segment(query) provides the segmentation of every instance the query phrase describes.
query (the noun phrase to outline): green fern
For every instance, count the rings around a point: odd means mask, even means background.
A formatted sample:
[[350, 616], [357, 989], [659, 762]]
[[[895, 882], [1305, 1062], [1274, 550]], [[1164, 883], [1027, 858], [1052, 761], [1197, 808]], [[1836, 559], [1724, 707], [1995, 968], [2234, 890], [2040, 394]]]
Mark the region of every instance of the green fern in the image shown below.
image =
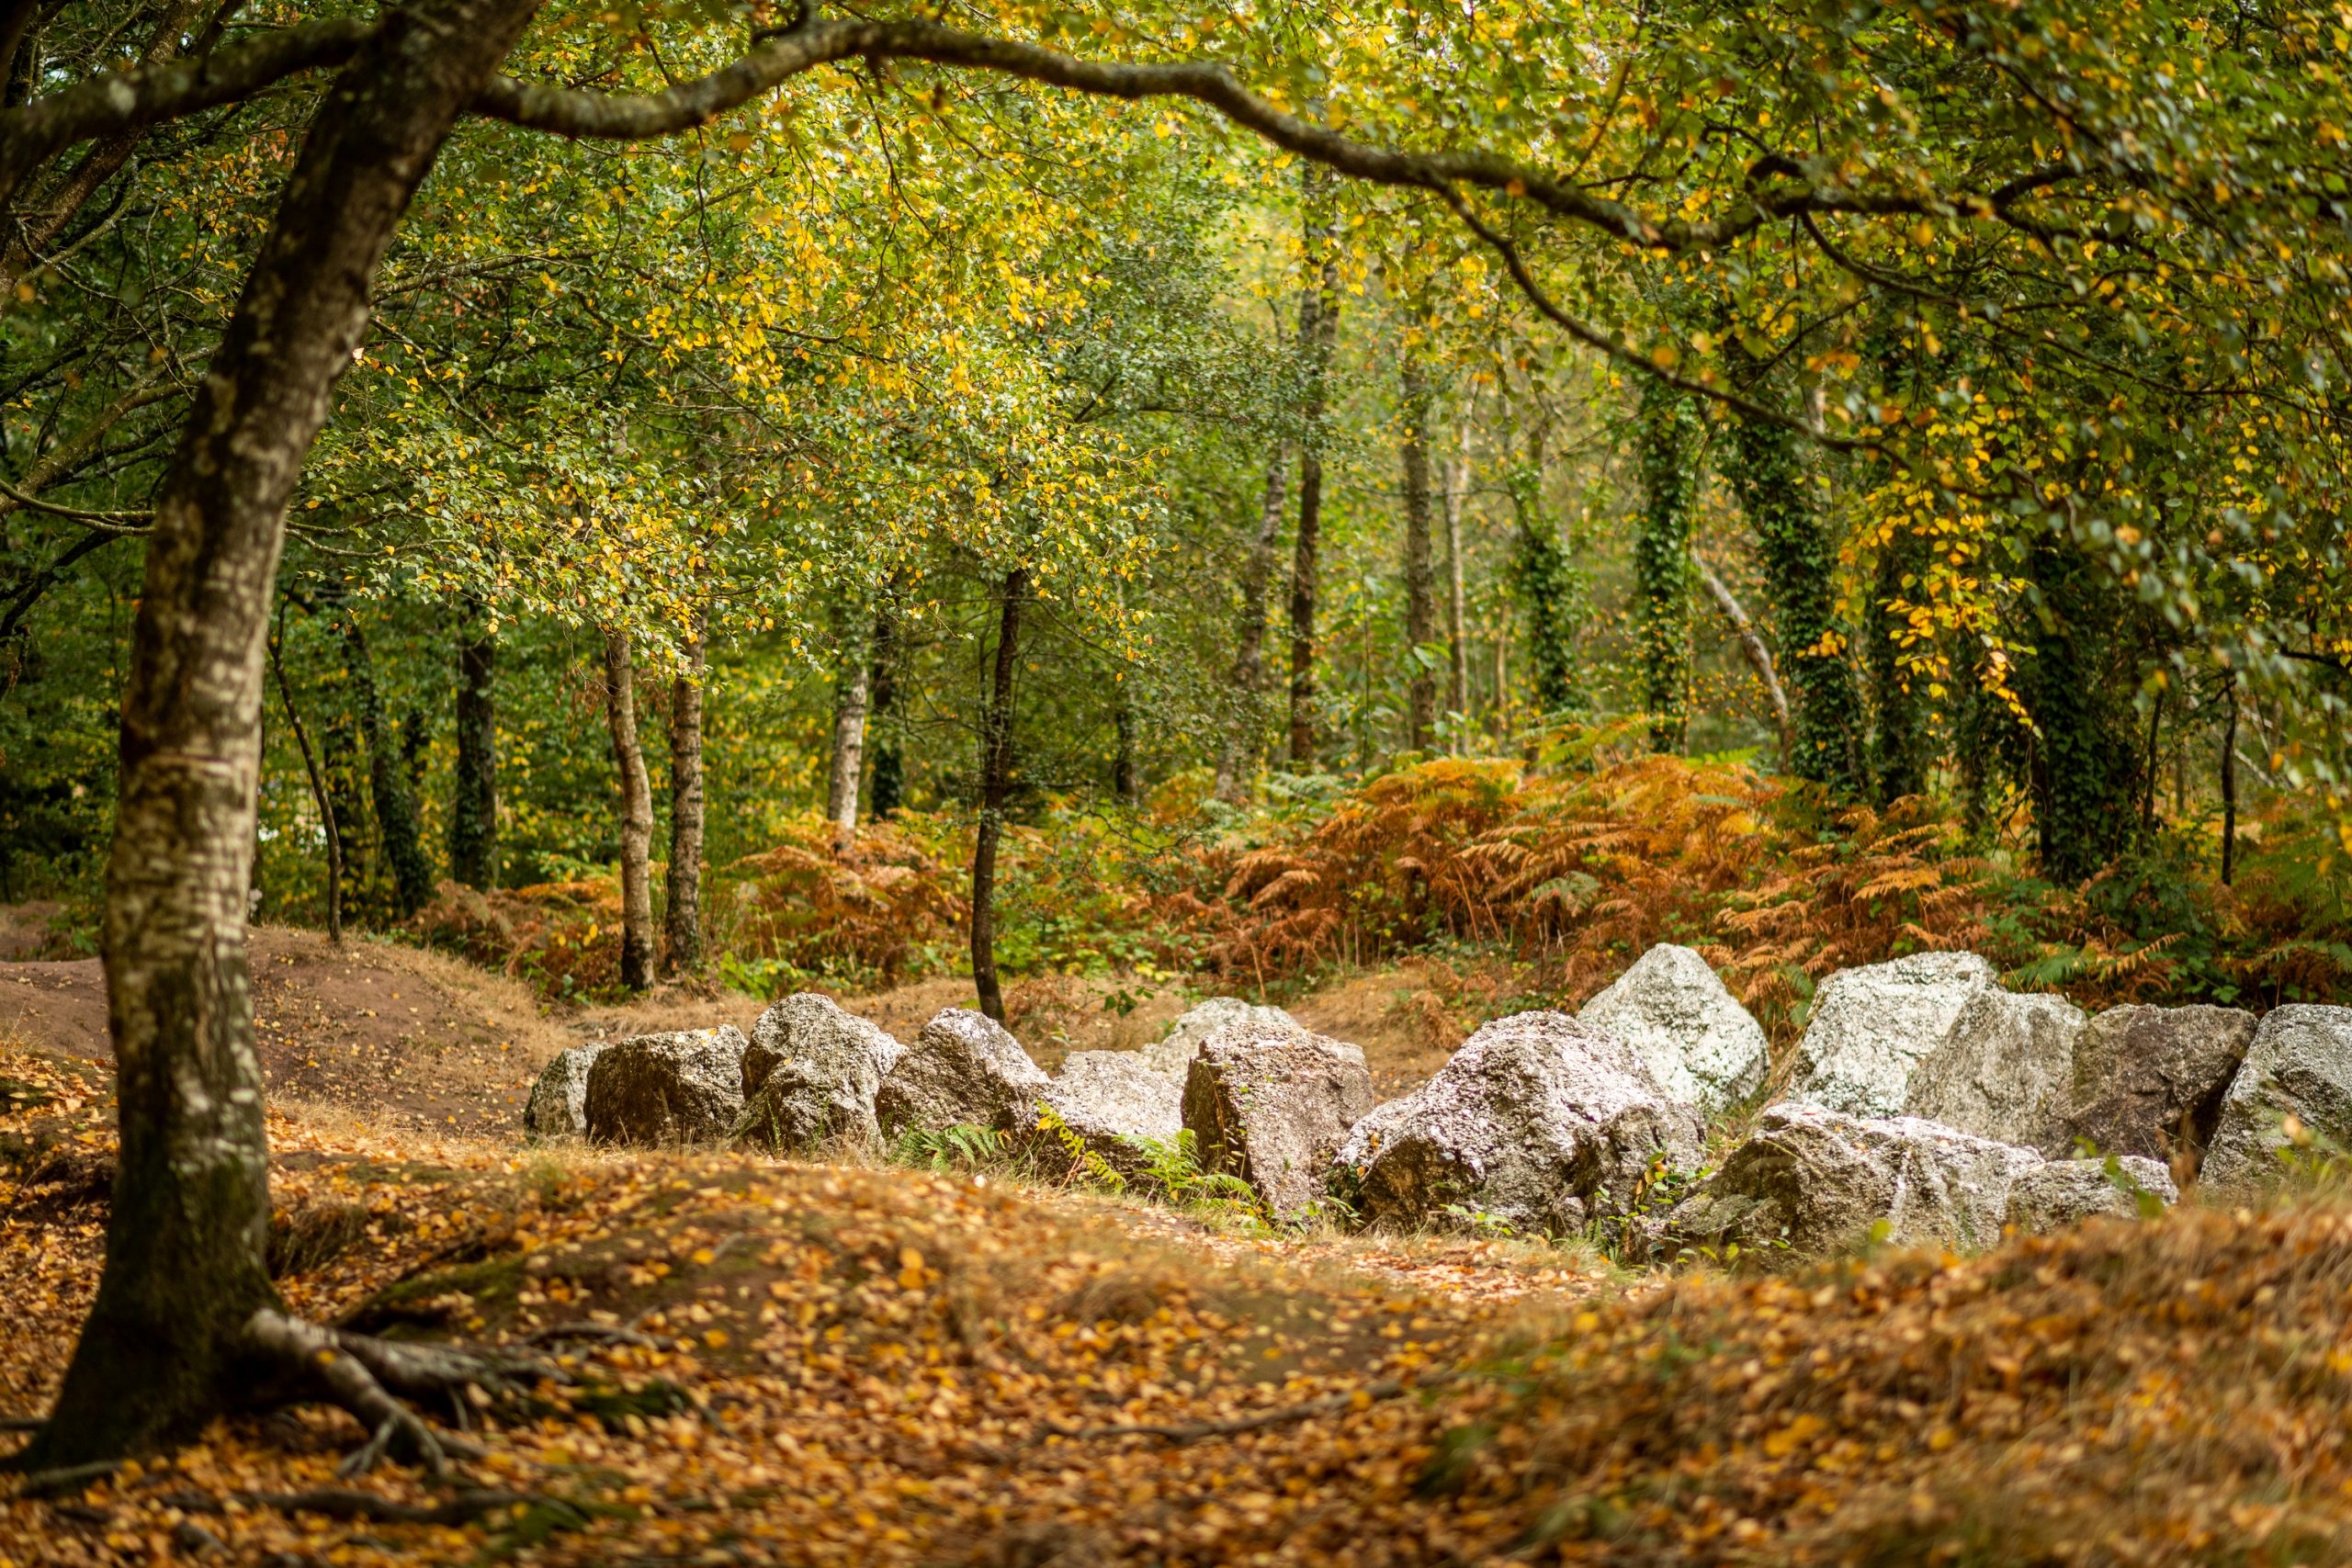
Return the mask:
[[902, 1132], [892, 1152], [898, 1162], [938, 1172], [981, 1169], [1002, 1162], [1008, 1150], [1005, 1134], [984, 1125], [963, 1123], [938, 1130], [910, 1128]]
[[1140, 1174], [1149, 1189], [1166, 1201], [1181, 1207], [1202, 1206], [1232, 1209], [1256, 1213], [1260, 1207], [1258, 1196], [1246, 1181], [1228, 1173], [1207, 1171], [1202, 1165], [1195, 1134], [1190, 1129], [1181, 1129], [1171, 1140], [1140, 1138], [1126, 1140], [1144, 1161]]

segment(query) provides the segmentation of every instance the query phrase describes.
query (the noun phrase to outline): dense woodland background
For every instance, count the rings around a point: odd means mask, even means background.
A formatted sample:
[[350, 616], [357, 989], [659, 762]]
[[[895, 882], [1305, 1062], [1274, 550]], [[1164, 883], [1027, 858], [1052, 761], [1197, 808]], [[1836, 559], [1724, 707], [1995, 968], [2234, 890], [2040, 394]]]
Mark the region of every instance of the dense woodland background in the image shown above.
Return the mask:
[[[1594, 239], [1551, 247], [1536, 295], [1508, 276], [1530, 236], [1481, 238], [1431, 193], [1348, 184], [1187, 112], [885, 66], [837, 70], [694, 136], [636, 146], [571, 143], [476, 122], [451, 142], [394, 247], [373, 333], [303, 481], [272, 641], [254, 915], [353, 924], [461, 946], [563, 997], [604, 996], [675, 970], [758, 991], [869, 986], [969, 965], [976, 842], [1007, 823], [991, 950], [1007, 973], [1222, 974], [1273, 988], [1324, 966], [1418, 949], [1530, 991], [1573, 990], [1660, 935], [1710, 946], [1785, 1029], [1820, 972], [1920, 945], [1984, 947], [2028, 986], [2264, 1001], [2330, 995], [2349, 970], [2341, 757], [2347, 637], [2336, 484], [2341, 137], [2280, 151], [2256, 122], [2297, 97], [2298, 22], [2229, 38], [2188, 13], [2153, 30], [2235, 87], [2242, 115], [2168, 150], [2217, 162], [2225, 200], [2130, 229], [2133, 180], [2048, 166], [1984, 223], [1788, 219], [1693, 257]], [[93, 952], [143, 513], [309, 111], [300, 85], [87, 152], [49, 176], [58, 226], [11, 249], [0, 335], [0, 900], [56, 899], [51, 952]], [[2036, 60], [2076, 95], [2060, 123], [2156, 137], [2169, 99], [2101, 74], [2124, 46], [2021, 12], [1978, 64], [1938, 62], [1892, 17], [1693, 8], [1623, 18], [1644, 73], [1595, 68], [1551, 34], [1464, 124], [1621, 169], [1594, 188], [1689, 196], [1772, 176], [1757, 141], [1775, 117], [1869, 133], [1871, 70], [1916, 94], [1881, 130], [1919, 160], [1986, 168], [2050, 133], [2013, 81], [1988, 120], [1962, 100]], [[1393, 20], [1384, 47], [1338, 12], [1295, 18], [1298, 103], [1341, 124], [1445, 75], [1450, 23]], [[631, 11], [621, 26], [550, 30], [538, 65], [586, 83], [650, 81], [725, 49], [724, 28]], [[10, 99], [131, 48], [141, 9], [74, 6], [21, 52]], [[1828, 28], [1852, 70], [1809, 83], [1787, 68]], [[1561, 330], [1562, 309], [1622, 324], [1599, 349]], [[652, 907], [631, 915], [621, 873], [646, 862]]]

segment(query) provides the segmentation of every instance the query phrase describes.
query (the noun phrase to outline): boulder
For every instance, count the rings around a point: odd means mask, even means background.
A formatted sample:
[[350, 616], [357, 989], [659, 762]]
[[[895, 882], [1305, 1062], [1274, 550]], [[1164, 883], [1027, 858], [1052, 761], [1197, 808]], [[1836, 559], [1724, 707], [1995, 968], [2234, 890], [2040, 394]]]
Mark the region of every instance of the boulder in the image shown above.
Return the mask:
[[2101, 1158], [2068, 1158], [2051, 1160], [2022, 1174], [2010, 1191], [2006, 1222], [2030, 1233], [2049, 1232], [2093, 1216], [2140, 1217], [2143, 1195], [2153, 1196], [2167, 1206], [2177, 1200], [2177, 1190], [2166, 1166], [2141, 1156], [2111, 1156]]
[[2200, 1181], [2224, 1186], [2254, 1180], [2278, 1168], [2278, 1153], [2291, 1141], [2284, 1120], [2292, 1115], [2301, 1126], [2338, 1145], [2352, 1145], [2352, 1008], [2290, 1004], [2274, 1009], [2261, 1020], [2226, 1094], [2200, 1172]]
[[546, 1066], [532, 1089], [523, 1115], [526, 1135], [535, 1140], [584, 1136], [587, 1131], [586, 1113], [587, 1080], [591, 1066], [606, 1047], [603, 1041], [561, 1051]]
[[587, 1073], [582, 1118], [590, 1140], [601, 1143], [655, 1145], [706, 1142], [727, 1136], [743, 1110], [742, 1065], [747, 1044], [741, 1032], [728, 1025], [717, 1029], [666, 1032], [636, 1037], [610, 1044], [595, 1055]]
[[2086, 1022], [2083, 1012], [2063, 998], [2045, 994], [2016, 994], [1993, 987], [1976, 992], [1961, 1010], [1942, 1043], [1915, 1066], [1903, 1105], [1903, 1113], [2015, 1145], [2039, 1145], [2044, 1141], [2054, 1110], [2073, 1077], [2075, 1046]]
[[1377, 1107], [1352, 1128], [1338, 1157], [1341, 1179], [1353, 1187], [1361, 1215], [1368, 1222], [1442, 1225], [1467, 1216], [1488, 1215], [1523, 1232], [1573, 1233], [1593, 1220], [1623, 1213], [1634, 1203], [1653, 1161], [1689, 1166], [1697, 1159], [1701, 1125], [1695, 1109], [1668, 1098], [1641, 1058], [1623, 1041], [1564, 1013], [1537, 1010], [1489, 1022], [1473, 1034], [1429, 1083], [1406, 1099]]
[[2108, 1010], [2090, 1018], [2075, 1045], [2072, 1073], [2040, 1141], [2043, 1151], [2054, 1157], [2068, 1155], [2086, 1143], [2098, 1152], [2163, 1157], [2202, 1149], [2211, 1139], [2229, 1086], [2256, 1031], [2256, 1018], [2242, 1010], [2204, 1005], [2173, 1008], [2131, 1005]]
[[1182, 1100], [1182, 1125], [1193, 1134], [1202, 1168], [1237, 1176], [1258, 1194], [1272, 1219], [1284, 1222], [1306, 1218], [1324, 1195], [1326, 1177], [1341, 1143], [1375, 1103], [1371, 1078], [1360, 1048], [1245, 1020], [1221, 1029], [1201, 1044], [1188, 1069]]
[[1942, 1043], [1969, 1000], [1998, 984], [1992, 964], [1976, 954], [1962, 953], [1924, 953], [1835, 973], [1822, 981], [1815, 996], [1809, 1024], [1796, 1055], [1790, 1098], [1857, 1116], [1889, 1116], [1898, 1113], [1906, 1101], [1913, 1067]]
[[737, 1134], [777, 1152], [806, 1152], [836, 1141], [879, 1141], [876, 1106], [880, 1085], [904, 1054], [904, 1046], [876, 1024], [845, 1011], [825, 996], [801, 992], [772, 1005], [761, 1015], [742, 1060], [743, 1116]]
[[1161, 1039], [1141, 1047], [1141, 1055], [1153, 1068], [1182, 1080], [1198, 1048], [1212, 1036], [1231, 1026], [1247, 1025], [1261, 1033], [1279, 1032], [1297, 1038], [1307, 1038], [1312, 1033], [1283, 1010], [1250, 1004], [1238, 998], [1221, 997], [1206, 999], [1179, 1017]]
[[947, 1009], [934, 1015], [879, 1084], [874, 1109], [883, 1135], [895, 1136], [906, 1130], [937, 1132], [956, 1125], [1009, 1126], [1016, 1111], [1025, 1111], [1050, 1081], [1010, 1032], [984, 1015], [971, 1010]]
[[1913, 1117], [1863, 1119], [1803, 1102], [1780, 1102], [1764, 1111], [1754, 1131], [1700, 1189], [1668, 1213], [1664, 1229], [1677, 1239], [1716, 1246], [1735, 1242], [1750, 1251], [1779, 1247], [1799, 1257], [1815, 1257], [1865, 1241], [1882, 1222], [1891, 1243], [1976, 1250], [1995, 1244], [2007, 1223], [2041, 1230], [2093, 1213], [2135, 1214], [2141, 1190], [2170, 1201], [2177, 1195], [2165, 1168], [2144, 1158], [2119, 1162], [2120, 1185], [2098, 1160], [2046, 1161], [2039, 1153]]
[[1182, 1129], [1182, 1081], [1148, 1066], [1138, 1052], [1076, 1052], [1069, 1055], [1028, 1111], [1015, 1113], [1014, 1129], [1027, 1146], [1049, 1159], [1076, 1159], [1062, 1134], [1044, 1125], [1036, 1108], [1043, 1107], [1086, 1150], [1123, 1174], [1141, 1169], [1147, 1160], [1139, 1140], [1172, 1143]]
[[1703, 958], [1691, 948], [1661, 942], [1651, 947], [1611, 985], [1586, 1003], [1577, 1017], [1622, 1040], [1639, 1055], [1669, 1098], [1694, 1103], [1710, 1115], [1753, 1094], [1762, 1084], [1769, 1064], [1769, 1046], [1763, 1030], [1727, 990]]

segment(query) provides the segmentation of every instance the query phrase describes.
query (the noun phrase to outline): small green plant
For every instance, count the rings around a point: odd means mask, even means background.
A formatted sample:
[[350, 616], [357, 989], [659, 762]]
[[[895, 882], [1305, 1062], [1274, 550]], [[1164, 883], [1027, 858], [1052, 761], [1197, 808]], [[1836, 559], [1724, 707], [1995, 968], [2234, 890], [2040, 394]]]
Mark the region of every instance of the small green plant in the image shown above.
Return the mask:
[[1003, 1162], [1008, 1151], [1005, 1134], [987, 1126], [966, 1123], [937, 1130], [909, 1128], [901, 1134], [892, 1152], [898, 1162], [938, 1172], [979, 1170]]
[[1145, 1138], [1130, 1140], [1144, 1160], [1141, 1177], [1154, 1194], [1175, 1206], [1220, 1208], [1256, 1216], [1260, 1207], [1257, 1195], [1244, 1180], [1228, 1173], [1207, 1171], [1201, 1163], [1197, 1140], [1193, 1131], [1186, 1127], [1170, 1140]]
[[1473, 1205], [1459, 1203], [1448, 1203], [1442, 1212], [1457, 1228], [1484, 1238], [1496, 1239], [1509, 1238], [1516, 1235], [1516, 1228], [1507, 1218]]

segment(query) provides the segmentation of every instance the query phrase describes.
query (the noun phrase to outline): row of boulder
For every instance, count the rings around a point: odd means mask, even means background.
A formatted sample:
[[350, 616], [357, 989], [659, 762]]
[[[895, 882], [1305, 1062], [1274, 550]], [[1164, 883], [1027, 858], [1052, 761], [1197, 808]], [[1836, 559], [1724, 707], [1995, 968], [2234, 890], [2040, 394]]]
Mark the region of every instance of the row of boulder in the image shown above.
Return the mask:
[[1928, 953], [1838, 973], [1822, 981], [1781, 1092], [1707, 1172], [1708, 1124], [1760, 1097], [1770, 1065], [1764, 1032], [1692, 949], [1661, 943], [1576, 1014], [1533, 1010], [1487, 1023], [1411, 1095], [1377, 1104], [1362, 1050], [1317, 1034], [1283, 1011], [1227, 998], [1202, 1003], [1141, 1052], [1075, 1052], [1049, 1077], [1006, 1031], [976, 1011], [943, 1010], [908, 1045], [813, 993], [778, 1001], [745, 1037], [732, 1028], [645, 1036], [564, 1052], [546, 1069], [526, 1113], [534, 1135], [578, 1134], [598, 1143], [751, 1142], [783, 1153], [983, 1124], [1031, 1151], [1137, 1171], [1190, 1129], [1203, 1169], [1245, 1180], [1274, 1219], [1293, 1222], [1331, 1206], [1368, 1223], [1571, 1234], [1601, 1223], [1631, 1224], [1657, 1243], [1822, 1252], [1874, 1232], [1896, 1242], [1982, 1247], [2011, 1225], [2035, 1230], [2176, 1200], [2175, 1170], [2232, 1184], [2268, 1170], [2296, 1126], [2352, 1142], [2352, 1008], [2282, 1007], [2260, 1021], [2233, 1009], [2124, 1007], [2089, 1017], [2060, 997], [2007, 992], [1974, 953]]

